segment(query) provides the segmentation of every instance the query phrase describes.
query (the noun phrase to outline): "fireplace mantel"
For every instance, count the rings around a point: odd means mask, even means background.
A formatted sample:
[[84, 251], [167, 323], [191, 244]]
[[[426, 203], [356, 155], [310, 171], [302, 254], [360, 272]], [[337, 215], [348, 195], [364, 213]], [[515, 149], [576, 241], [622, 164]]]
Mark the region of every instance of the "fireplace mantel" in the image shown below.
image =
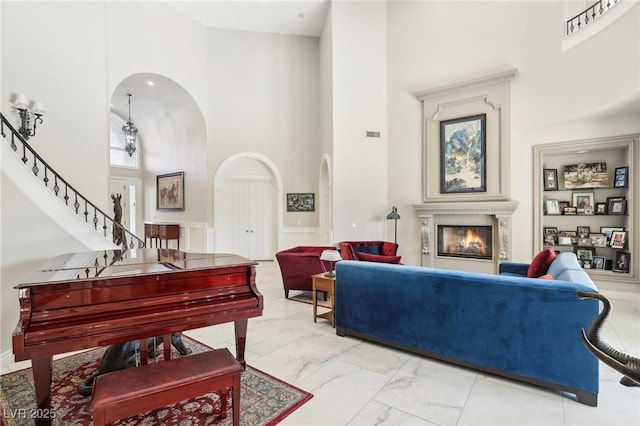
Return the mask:
[[467, 202], [433, 202], [424, 204], [412, 205], [418, 216], [427, 215], [434, 215], [453, 214], [460, 215], [464, 214], [473, 215], [512, 215], [519, 204], [517, 201], [471, 201]]
[[[466, 216], [470, 220], [481, 218], [491, 221], [496, 231], [494, 236], [496, 255], [492, 266], [488, 268], [484, 265], [476, 265], [482, 270], [489, 269], [493, 272], [497, 272], [499, 261], [511, 260], [511, 218], [518, 205], [518, 201], [508, 200], [489, 201], [479, 200], [477, 201], [455, 202], [432, 202], [412, 205], [421, 221], [421, 249], [423, 256], [422, 262], [423, 266], [437, 267], [439, 263], [434, 239], [436, 235], [435, 230], [440, 221], [447, 221], [454, 217]], [[469, 267], [465, 265], [465, 269]]]

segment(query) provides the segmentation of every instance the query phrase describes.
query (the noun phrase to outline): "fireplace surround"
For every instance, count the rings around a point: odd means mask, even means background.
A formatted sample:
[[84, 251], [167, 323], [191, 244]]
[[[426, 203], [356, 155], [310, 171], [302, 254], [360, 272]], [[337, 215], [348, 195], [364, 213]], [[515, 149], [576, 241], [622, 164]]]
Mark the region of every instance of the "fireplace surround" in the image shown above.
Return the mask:
[[[500, 261], [511, 260], [511, 226], [512, 216], [519, 202], [511, 200], [500, 200], [496, 201], [452, 202], [429, 203], [412, 205], [420, 220], [421, 228], [421, 236], [422, 266], [490, 273], [497, 273]], [[442, 256], [438, 251], [438, 228], [443, 225], [452, 226], [465, 226], [475, 228], [492, 229], [489, 233], [491, 238], [490, 256], [472, 258], [461, 256]]]

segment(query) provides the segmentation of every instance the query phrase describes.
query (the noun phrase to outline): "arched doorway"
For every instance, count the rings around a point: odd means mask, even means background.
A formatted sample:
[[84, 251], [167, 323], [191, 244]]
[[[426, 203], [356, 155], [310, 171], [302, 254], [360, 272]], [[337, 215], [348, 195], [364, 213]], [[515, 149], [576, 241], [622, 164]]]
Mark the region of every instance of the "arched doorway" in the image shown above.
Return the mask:
[[332, 222], [332, 201], [331, 168], [329, 155], [325, 154], [322, 159], [320, 168], [319, 183], [319, 229], [320, 233], [319, 238], [321, 245], [329, 245], [333, 244]]
[[272, 260], [279, 246], [283, 210], [282, 181], [280, 174], [274, 164], [268, 158], [256, 153], [246, 152], [233, 155], [223, 161], [216, 171], [213, 184], [214, 244], [216, 252], [233, 253], [255, 260]]

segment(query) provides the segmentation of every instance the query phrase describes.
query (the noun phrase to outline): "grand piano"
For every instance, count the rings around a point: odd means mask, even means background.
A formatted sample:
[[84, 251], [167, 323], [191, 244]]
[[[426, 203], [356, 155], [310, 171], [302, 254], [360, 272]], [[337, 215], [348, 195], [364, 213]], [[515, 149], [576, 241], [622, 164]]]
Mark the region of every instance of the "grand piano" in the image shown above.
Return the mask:
[[[73, 253], [55, 257], [14, 288], [19, 289], [20, 317], [12, 337], [13, 351], [16, 361], [31, 360], [39, 414], [50, 412], [52, 355], [168, 334], [233, 321], [235, 325], [236, 357], [245, 367], [244, 357], [248, 318], [261, 316], [263, 308], [263, 298], [255, 284], [255, 262], [236, 255], [189, 253], [171, 249], [139, 249], [123, 251], [115, 250]], [[37, 425], [50, 424], [51, 419], [46, 417], [35, 419]]]

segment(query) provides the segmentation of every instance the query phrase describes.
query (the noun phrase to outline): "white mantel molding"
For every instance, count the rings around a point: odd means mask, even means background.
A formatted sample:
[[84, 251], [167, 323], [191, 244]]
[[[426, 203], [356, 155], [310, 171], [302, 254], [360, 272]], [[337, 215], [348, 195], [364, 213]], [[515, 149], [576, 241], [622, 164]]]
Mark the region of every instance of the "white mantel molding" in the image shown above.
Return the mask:
[[432, 202], [425, 204], [412, 205], [419, 217], [425, 215], [441, 215], [445, 214], [470, 215], [489, 215], [493, 216], [502, 215], [512, 215], [515, 211], [518, 205], [518, 201], [471, 201], [467, 202]]

